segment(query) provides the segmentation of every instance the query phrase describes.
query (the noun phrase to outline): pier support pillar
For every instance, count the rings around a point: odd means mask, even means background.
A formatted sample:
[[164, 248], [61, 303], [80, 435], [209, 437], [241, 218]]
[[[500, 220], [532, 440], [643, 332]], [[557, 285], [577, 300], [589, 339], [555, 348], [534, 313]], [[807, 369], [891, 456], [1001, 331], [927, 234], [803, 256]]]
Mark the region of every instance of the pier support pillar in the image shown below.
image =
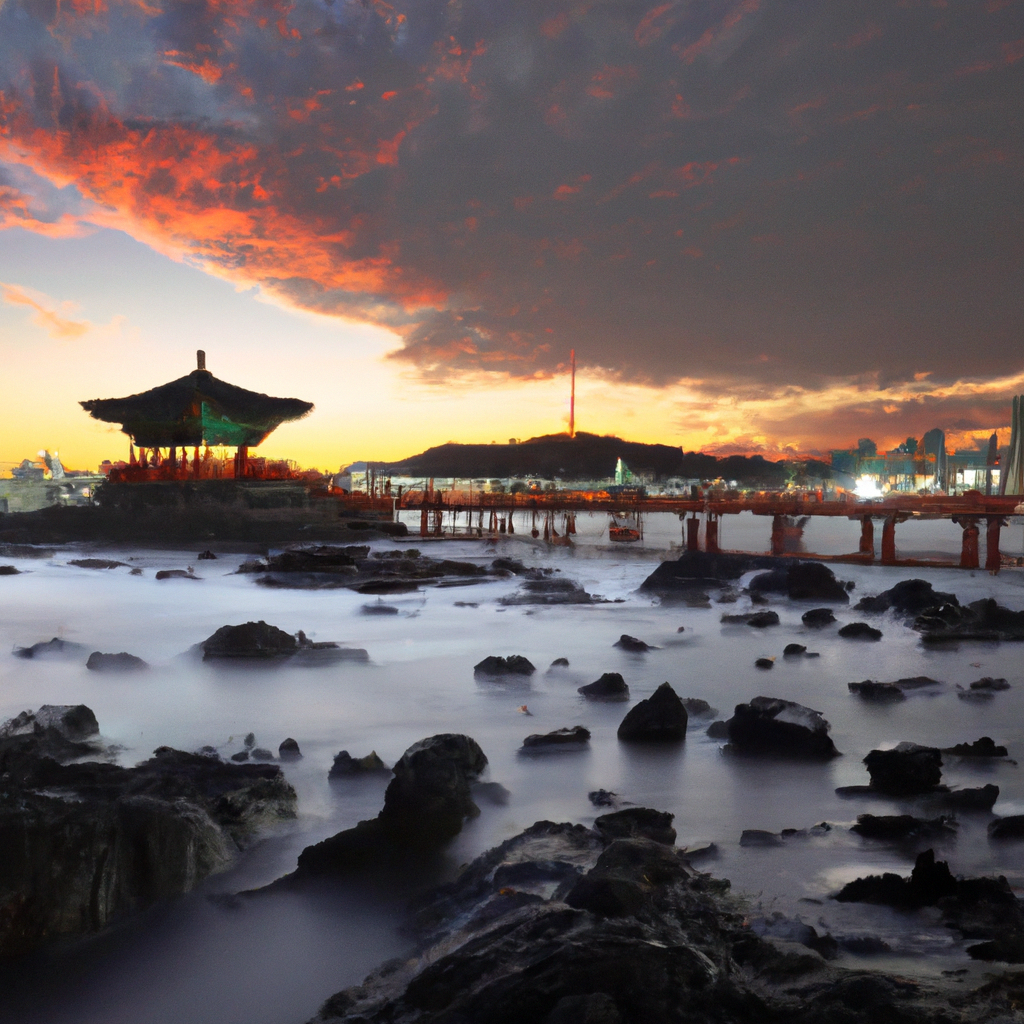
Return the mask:
[[883, 524], [883, 529], [881, 545], [881, 563], [890, 565], [895, 564], [896, 560], [895, 530], [897, 519], [896, 515], [890, 515], [885, 517]]
[[699, 536], [700, 520], [695, 516], [685, 520], [686, 528], [686, 545], [687, 551], [694, 552], [699, 551]]
[[718, 553], [720, 549], [718, 544], [719, 522], [719, 518], [712, 513], [708, 513], [706, 518], [705, 527], [705, 550], [709, 553]]
[[960, 568], [973, 569], [979, 568], [979, 529], [976, 517], [964, 517], [955, 519], [963, 527], [962, 549], [960, 563]]
[[1000, 530], [1004, 523], [1002, 517], [995, 517], [989, 516], [987, 520], [986, 545], [986, 560], [985, 567], [989, 572], [998, 573], [1001, 566], [1001, 557], [999, 548]]
[[421, 509], [420, 530], [420, 536], [424, 537], [428, 536], [428, 511], [425, 507]]
[[861, 521], [862, 527], [859, 549], [860, 553], [870, 555], [873, 560], [874, 554], [874, 534], [872, 517], [868, 516], [864, 516]]
[[771, 539], [771, 551], [772, 555], [779, 556], [784, 554], [785, 550], [785, 523], [783, 515], [774, 515], [773, 520]]

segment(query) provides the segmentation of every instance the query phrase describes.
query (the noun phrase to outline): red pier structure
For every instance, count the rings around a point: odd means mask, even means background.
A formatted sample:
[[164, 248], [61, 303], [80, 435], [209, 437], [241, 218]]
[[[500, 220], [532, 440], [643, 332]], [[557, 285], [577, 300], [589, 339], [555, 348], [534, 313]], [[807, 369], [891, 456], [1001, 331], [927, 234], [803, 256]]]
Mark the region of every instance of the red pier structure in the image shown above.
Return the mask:
[[[814, 494], [762, 494], [734, 497], [710, 493], [696, 499], [645, 495], [641, 492], [559, 491], [534, 494], [472, 493], [435, 491], [432, 487], [408, 492], [391, 501], [395, 511], [419, 509], [421, 536], [446, 537], [445, 519], [455, 528], [461, 516], [467, 525], [459, 536], [495, 536], [510, 531], [513, 512], [531, 512], [544, 523], [549, 537], [556, 535], [554, 516], [589, 512], [646, 514], [663, 513], [676, 514], [682, 523], [684, 549], [691, 551], [703, 550], [718, 552], [721, 517], [746, 512], [771, 519], [769, 549], [773, 555], [862, 564], [875, 563], [875, 522], [881, 522], [882, 532], [879, 565], [980, 568], [980, 528], [984, 522], [986, 534], [985, 569], [996, 573], [1002, 564], [1000, 533], [1011, 515], [1024, 513], [1020, 496], [986, 496], [977, 491], [958, 496], [901, 495], [877, 500], [818, 500]], [[897, 525], [912, 520], [948, 520], [962, 528], [960, 560], [898, 558], [896, 543]], [[859, 550], [843, 555], [823, 555], [795, 550], [802, 526], [793, 522], [821, 516], [847, 519], [860, 524]]]

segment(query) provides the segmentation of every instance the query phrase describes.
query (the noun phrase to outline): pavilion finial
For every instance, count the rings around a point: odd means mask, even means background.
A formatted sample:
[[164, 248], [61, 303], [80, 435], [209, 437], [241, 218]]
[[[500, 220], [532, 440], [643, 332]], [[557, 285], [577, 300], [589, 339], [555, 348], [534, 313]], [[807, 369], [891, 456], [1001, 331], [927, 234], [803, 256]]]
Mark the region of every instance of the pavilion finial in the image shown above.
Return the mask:
[[206, 358], [204, 350], [197, 350], [197, 369], [201, 371], [206, 371]]

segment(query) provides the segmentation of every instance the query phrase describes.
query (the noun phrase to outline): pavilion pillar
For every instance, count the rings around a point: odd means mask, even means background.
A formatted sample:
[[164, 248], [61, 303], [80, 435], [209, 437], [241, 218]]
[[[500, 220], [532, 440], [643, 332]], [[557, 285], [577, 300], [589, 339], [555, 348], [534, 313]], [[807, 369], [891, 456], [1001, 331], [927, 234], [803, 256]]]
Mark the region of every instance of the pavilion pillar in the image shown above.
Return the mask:
[[1000, 530], [1005, 521], [1001, 517], [991, 515], [987, 520], [986, 545], [986, 560], [985, 567], [989, 572], [998, 573], [1001, 566], [1001, 557], [999, 548]]
[[874, 555], [874, 538], [873, 521], [871, 516], [863, 516], [861, 522], [862, 526], [859, 549], [859, 552], [870, 556], [873, 561]]
[[705, 525], [705, 550], [709, 553], [718, 553], [720, 549], [718, 544], [719, 522], [719, 517], [712, 513], [707, 513]]
[[977, 569], [979, 565], [979, 530], [977, 517], [964, 517], [958, 520], [963, 529], [962, 545], [960, 567], [968, 569]]
[[896, 560], [895, 530], [897, 519], [896, 514], [892, 514], [885, 517], [883, 524], [883, 529], [881, 545], [881, 563], [885, 565], [890, 565], [895, 564]]
[[783, 515], [774, 515], [773, 520], [771, 538], [771, 551], [772, 555], [779, 556], [785, 554], [785, 524]]
[[699, 551], [699, 535], [700, 521], [695, 515], [685, 521], [686, 525], [686, 543], [687, 551], [694, 552]]

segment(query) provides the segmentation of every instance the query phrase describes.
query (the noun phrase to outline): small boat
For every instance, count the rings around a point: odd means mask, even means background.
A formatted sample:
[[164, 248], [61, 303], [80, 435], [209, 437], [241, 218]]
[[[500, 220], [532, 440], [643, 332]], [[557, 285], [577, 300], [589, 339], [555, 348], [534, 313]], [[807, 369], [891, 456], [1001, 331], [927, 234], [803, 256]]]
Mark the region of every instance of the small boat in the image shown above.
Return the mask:
[[[638, 515], [629, 515], [620, 517], [627, 521], [622, 524], [613, 514], [608, 529], [609, 541], [616, 542], [634, 542], [642, 540], [642, 526]], [[627, 525], [632, 518], [635, 526]]]

